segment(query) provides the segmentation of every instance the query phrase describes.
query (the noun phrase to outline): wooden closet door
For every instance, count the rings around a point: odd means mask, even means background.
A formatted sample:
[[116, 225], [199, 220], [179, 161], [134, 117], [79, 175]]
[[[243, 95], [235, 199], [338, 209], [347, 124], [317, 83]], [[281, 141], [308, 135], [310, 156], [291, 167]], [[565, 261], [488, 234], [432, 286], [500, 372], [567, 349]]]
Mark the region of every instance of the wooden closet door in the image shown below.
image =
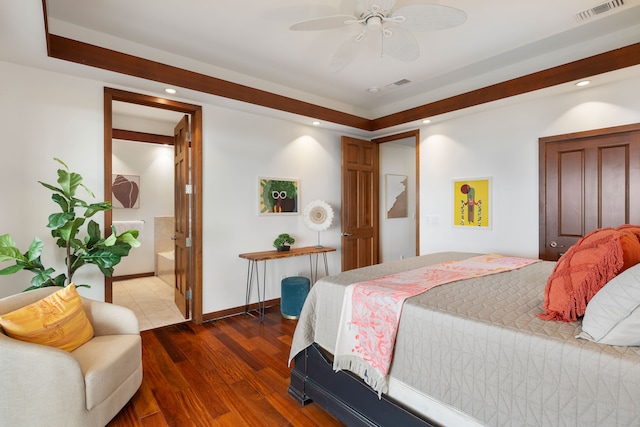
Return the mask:
[[540, 140], [540, 159], [541, 163], [540, 176], [541, 197], [540, 202], [541, 227], [540, 238], [540, 255], [541, 259], [556, 260], [572, 245], [584, 235], [595, 229], [605, 227], [615, 227], [627, 223], [640, 224], [640, 131], [620, 132], [616, 131], [591, 136], [587, 133], [556, 137], [544, 138]]
[[377, 143], [342, 136], [342, 213], [341, 217], [342, 227], [342, 271], [378, 264], [378, 251], [379, 183], [378, 160], [379, 147]]

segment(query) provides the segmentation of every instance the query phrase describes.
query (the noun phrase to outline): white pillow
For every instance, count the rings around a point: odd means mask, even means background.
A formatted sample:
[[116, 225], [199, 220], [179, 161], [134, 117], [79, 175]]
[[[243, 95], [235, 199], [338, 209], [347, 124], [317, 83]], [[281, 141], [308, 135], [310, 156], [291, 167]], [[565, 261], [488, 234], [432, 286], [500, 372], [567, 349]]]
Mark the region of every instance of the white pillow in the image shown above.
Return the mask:
[[604, 344], [624, 346], [640, 346], [640, 264], [636, 264], [615, 277], [599, 290], [589, 302], [582, 323], [582, 331], [576, 337]]

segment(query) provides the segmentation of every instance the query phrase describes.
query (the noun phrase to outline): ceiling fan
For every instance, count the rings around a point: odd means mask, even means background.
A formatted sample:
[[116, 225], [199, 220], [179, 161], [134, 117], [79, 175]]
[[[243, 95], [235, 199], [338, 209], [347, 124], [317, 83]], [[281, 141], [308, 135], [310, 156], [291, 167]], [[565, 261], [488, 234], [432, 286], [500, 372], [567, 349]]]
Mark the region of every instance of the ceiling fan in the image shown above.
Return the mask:
[[317, 31], [335, 29], [346, 26], [360, 26], [360, 30], [355, 37], [351, 36], [339, 46], [331, 61], [331, 70], [337, 72], [349, 64], [355, 56], [361, 41], [371, 32], [376, 32], [380, 34], [381, 46], [381, 55], [388, 55], [396, 59], [407, 62], [414, 61], [419, 57], [420, 53], [417, 41], [411, 31], [433, 31], [446, 29], [460, 25], [466, 21], [467, 17], [465, 12], [457, 8], [422, 2], [410, 1], [394, 9], [397, 0], [355, 0], [354, 15], [339, 15], [327, 16], [300, 22], [290, 26], [290, 30], [297, 31]]

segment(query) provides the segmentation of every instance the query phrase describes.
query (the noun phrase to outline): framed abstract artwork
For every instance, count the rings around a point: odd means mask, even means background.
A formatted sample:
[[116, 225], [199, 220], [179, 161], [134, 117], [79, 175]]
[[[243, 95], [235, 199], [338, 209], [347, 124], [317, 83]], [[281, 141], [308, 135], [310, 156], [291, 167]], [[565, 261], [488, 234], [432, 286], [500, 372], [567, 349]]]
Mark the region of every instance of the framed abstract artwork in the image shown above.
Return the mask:
[[457, 179], [453, 180], [453, 225], [457, 227], [491, 229], [491, 178], [478, 178], [476, 179]]
[[406, 175], [386, 174], [385, 177], [385, 206], [386, 218], [408, 218], [408, 178]]
[[259, 215], [299, 215], [299, 188], [300, 190], [299, 180], [295, 179], [271, 178], [259, 177]]
[[113, 208], [140, 208], [140, 176], [134, 175], [112, 174], [112, 204]]

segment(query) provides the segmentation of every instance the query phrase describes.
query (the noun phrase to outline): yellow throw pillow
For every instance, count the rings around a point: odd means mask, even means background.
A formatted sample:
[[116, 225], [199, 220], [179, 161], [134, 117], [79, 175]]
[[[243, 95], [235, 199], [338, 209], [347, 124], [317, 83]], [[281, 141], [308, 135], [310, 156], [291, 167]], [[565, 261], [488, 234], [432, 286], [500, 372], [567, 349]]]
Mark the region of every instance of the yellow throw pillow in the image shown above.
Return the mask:
[[7, 335], [15, 339], [54, 347], [71, 352], [92, 338], [94, 333], [93, 329], [82, 307], [82, 301], [73, 283], [47, 297], [12, 312], [0, 316], [0, 324]]

